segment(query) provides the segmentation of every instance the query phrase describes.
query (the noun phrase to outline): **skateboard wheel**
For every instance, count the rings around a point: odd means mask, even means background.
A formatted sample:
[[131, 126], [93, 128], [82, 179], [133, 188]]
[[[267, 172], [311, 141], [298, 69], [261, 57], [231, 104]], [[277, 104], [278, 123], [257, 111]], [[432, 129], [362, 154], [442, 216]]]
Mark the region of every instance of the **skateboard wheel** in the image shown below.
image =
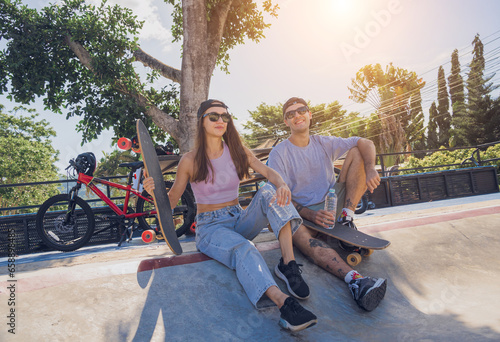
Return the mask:
[[192, 223], [190, 227], [190, 231], [194, 234], [196, 233], [196, 221]]
[[123, 150], [128, 150], [132, 147], [132, 143], [130, 139], [123, 137], [119, 139], [117, 143], [118, 147]]
[[365, 252], [364, 256], [370, 256], [373, 252], [375, 250], [371, 249], [366, 249], [364, 250]]
[[347, 263], [352, 267], [353, 267], [357, 265], [361, 262], [362, 258], [360, 254], [358, 253], [352, 253], [347, 256]]
[[139, 137], [135, 136], [131, 138], [132, 148], [135, 149], [139, 149], [139, 143], [138, 138]]
[[140, 152], [141, 154], [141, 150], [138, 148], [132, 148], [132, 151], [139, 154]]
[[142, 237], [143, 242], [148, 243], [149, 243], [153, 242], [156, 238], [156, 232], [155, 234], [154, 230], [145, 230], [141, 235], [141, 239]]
[[358, 249], [354, 246], [355, 245], [349, 244], [340, 240], [338, 240], [338, 244], [340, 249], [347, 251], [351, 251], [356, 250]]

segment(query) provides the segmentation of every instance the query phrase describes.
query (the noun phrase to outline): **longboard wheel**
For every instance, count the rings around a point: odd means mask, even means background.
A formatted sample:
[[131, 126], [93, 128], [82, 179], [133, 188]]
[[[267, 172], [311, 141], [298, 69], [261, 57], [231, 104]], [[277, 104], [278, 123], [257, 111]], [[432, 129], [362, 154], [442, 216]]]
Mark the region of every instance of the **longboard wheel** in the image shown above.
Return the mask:
[[156, 234], [153, 229], [152, 231], [151, 229], [149, 230], [147, 230], [142, 233], [141, 236], [142, 241], [146, 243], [150, 243], [153, 242], [156, 238]]
[[132, 148], [135, 149], [139, 149], [139, 141], [137, 136], [133, 136], [131, 140], [132, 144]]
[[360, 254], [356, 252], [354, 253], [352, 253], [347, 256], [347, 263], [352, 267], [356, 266], [357, 265], [361, 262], [362, 258]]
[[117, 143], [118, 147], [123, 150], [128, 150], [132, 147], [132, 143], [130, 139], [123, 137], [119, 139]]
[[194, 221], [190, 227], [190, 231], [194, 234], [196, 233], [196, 220], [195, 223]]
[[139, 148], [132, 148], [132, 151], [138, 154], [142, 152], [141, 151]]
[[349, 244], [340, 240], [338, 240], [338, 244], [341, 249], [347, 251], [351, 251], [356, 249], [355, 245]]
[[364, 249], [363, 248], [364, 252], [363, 256], [370, 256], [373, 252], [375, 250], [371, 249]]

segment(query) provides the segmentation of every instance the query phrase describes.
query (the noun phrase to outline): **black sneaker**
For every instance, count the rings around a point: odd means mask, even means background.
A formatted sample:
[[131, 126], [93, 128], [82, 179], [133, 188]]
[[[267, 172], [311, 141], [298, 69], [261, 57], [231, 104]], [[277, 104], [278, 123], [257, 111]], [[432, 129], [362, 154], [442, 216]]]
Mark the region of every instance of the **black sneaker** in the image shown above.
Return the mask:
[[303, 279], [301, 275], [301, 269], [299, 268], [300, 264], [297, 264], [295, 260], [290, 261], [287, 266], [283, 264], [283, 258], [280, 258], [280, 262], [275, 268], [275, 274], [286, 283], [289, 292], [295, 297], [299, 299], [307, 299], [310, 295], [310, 291], [308, 286]]
[[281, 314], [280, 318], [279, 325], [285, 329], [288, 329], [292, 331], [297, 331], [305, 329], [314, 325], [317, 323], [317, 317], [312, 313], [301, 306], [295, 298], [288, 297], [285, 301], [284, 305], [280, 309]]
[[366, 277], [353, 280], [349, 283], [349, 288], [356, 302], [359, 306], [367, 311], [371, 311], [375, 309], [383, 299], [385, 295], [387, 284], [387, 279]]
[[338, 222], [343, 225], [347, 226], [352, 229], [357, 230], [358, 230], [352, 219], [353, 218], [343, 217], [339, 218]]

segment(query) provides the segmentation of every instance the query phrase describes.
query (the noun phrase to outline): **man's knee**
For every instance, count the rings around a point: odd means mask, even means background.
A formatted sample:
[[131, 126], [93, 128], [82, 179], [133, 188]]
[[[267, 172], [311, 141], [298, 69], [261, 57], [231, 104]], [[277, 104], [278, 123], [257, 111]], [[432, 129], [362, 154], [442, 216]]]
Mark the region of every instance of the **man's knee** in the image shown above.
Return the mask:
[[359, 147], [354, 147], [350, 149], [346, 157], [346, 160], [349, 160], [354, 163], [360, 163], [364, 164], [361, 154], [358, 148]]
[[340, 173], [338, 181], [342, 183], [346, 182], [349, 178], [350, 182], [364, 181], [365, 174], [364, 173], [364, 162], [358, 147], [354, 147], [349, 150]]

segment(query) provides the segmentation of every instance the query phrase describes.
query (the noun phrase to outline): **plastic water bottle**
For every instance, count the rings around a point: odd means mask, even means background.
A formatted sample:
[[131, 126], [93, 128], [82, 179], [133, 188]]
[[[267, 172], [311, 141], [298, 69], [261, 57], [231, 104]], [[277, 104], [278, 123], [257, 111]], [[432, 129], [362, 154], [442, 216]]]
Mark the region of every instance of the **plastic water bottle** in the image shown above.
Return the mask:
[[[331, 188], [333, 189], [330, 189], [326, 197], [325, 202], [324, 210], [332, 213], [335, 221], [335, 219], [337, 207], [337, 196], [335, 192], [335, 189]], [[328, 227], [329, 229], [333, 229], [334, 225], [329, 225]]]

